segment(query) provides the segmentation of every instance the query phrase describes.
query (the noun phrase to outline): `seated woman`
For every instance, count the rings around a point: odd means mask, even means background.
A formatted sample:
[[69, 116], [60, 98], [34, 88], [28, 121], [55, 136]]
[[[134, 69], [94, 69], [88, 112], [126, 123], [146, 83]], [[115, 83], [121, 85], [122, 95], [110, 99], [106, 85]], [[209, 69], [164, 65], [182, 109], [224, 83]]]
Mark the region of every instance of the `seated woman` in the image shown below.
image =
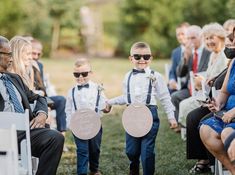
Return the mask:
[[[214, 114], [206, 107], [201, 106], [193, 110], [187, 115], [186, 122], [186, 129], [187, 127], [186, 133], [187, 137], [186, 142], [186, 153], [187, 159], [197, 159], [197, 161], [193, 167], [188, 171], [192, 174], [194, 174], [208, 172], [212, 169], [209, 167], [214, 165], [214, 158], [210, 153], [205, 147], [200, 138], [198, 127], [199, 123], [202, 118], [206, 118], [211, 116]], [[216, 90], [221, 89], [225, 76], [227, 72], [226, 68], [222, 73], [215, 78], [213, 85], [214, 86]], [[210, 93], [209, 96], [212, 97], [212, 93]]]
[[[205, 25], [202, 30], [202, 34], [205, 45], [207, 49], [211, 51], [210, 59], [209, 61], [207, 70], [203, 74], [197, 75], [196, 75], [194, 80], [196, 89], [198, 90], [197, 93], [199, 97], [203, 95], [201, 88], [201, 82], [204, 78], [208, 84], [224, 70], [227, 66], [227, 60], [225, 55], [223, 51], [224, 51], [225, 41], [226, 32], [225, 31], [221, 25], [217, 23], [210, 23], [212, 24]], [[181, 123], [184, 127], [186, 124], [186, 117], [191, 110], [195, 109], [201, 105], [197, 100], [198, 96], [192, 96], [180, 102], [179, 109], [179, 123]]]
[[[235, 118], [235, 88], [234, 84], [235, 78], [235, 62], [233, 58], [235, 57], [234, 51], [235, 45], [235, 28], [230, 36], [229, 36], [231, 43], [228, 48], [225, 49], [225, 53], [228, 58], [233, 59], [229, 67], [222, 87], [220, 92], [218, 96], [210, 101], [207, 105], [210, 111], [211, 111], [215, 114], [213, 116], [207, 119], [201, 121], [200, 132], [200, 136], [202, 141], [206, 147], [233, 175], [235, 175], [235, 167], [230, 160], [226, 151], [224, 148], [224, 143], [229, 137], [235, 130], [235, 122], [231, 121]], [[233, 153], [233, 147], [229, 151]]]

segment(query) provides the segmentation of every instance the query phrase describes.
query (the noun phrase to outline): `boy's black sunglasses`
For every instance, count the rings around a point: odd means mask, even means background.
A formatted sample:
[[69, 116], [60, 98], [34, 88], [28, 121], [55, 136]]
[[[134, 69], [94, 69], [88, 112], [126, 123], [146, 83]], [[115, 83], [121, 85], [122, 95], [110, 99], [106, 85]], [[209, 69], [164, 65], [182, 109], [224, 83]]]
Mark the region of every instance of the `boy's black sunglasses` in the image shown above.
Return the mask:
[[74, 77], [79, 78], [81, 74], [83, 78], [84, 77], [87, 77], [90, 71], [88, 72], [75, 72], [73, 73]]
[[145, 55], [138, 54], [134, 54], [132, 57], [136, 60], [140, 60], [142, 57], [144, 60], [148, 60], [152, 57], [151, 56], [150, 54], [143, 54]]

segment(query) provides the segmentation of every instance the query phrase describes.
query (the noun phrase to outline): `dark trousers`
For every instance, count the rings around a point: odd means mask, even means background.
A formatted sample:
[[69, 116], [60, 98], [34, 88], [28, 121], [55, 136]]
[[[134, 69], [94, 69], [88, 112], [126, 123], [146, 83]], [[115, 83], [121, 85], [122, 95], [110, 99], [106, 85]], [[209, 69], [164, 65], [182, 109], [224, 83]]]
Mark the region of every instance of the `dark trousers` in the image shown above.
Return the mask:
[[179, 108], [179, 103], [183, 100], [189, 97], [190, 97], [190, 93], [188, 89], [183, 89], [172, 93], [171, 96], [171, 100], [173, 104], [175, 107], [175, 117], [178, 122]]
[[100, 146], [101, 145], [102, 133], [102, 128], [101, 128], [97, 135], [93, 138], [88, 140], [82, 140], [74, 136], [75, 143], [77, 148], [77, 174], [79, 175], [83, 174], [87, 174], [88, 170], [88, 161], [89, 163], [89, 168], [91, 172], [97, 172], [99, 167]]
[[66, 120], [65, 107], [66, 101], [65, 97], [61, 96], [50, 96], [50, 98], [54, 101], [54, 105], [53, 105], [52, 109], [55, 109], [56, 111], [56, 116], [57, 130], [61, 132], [66, 131]]
[[215, 163], [214, 162], [214, 158], [213, 157], [206, 148], [202, 142], [200, 138], [199, 129], [198, 127], [200, 122], [202, 118], [207, 117], [211, 115], [210, 111], [205, 107], [200, 107], [194, 110], [189, 113], [186, 120], [186, 124], [187, 130], [186, 129], [187, 134], [186, 149], [187, 155], [187, 159], [202, 159], [206, 160], [209, 159], [211, 164]]
[[126, 133], [126, 154], [130, 161], [130, 171], [134, 172], [138, 171], [140, 162], [139, 160], [141, 156], [142, 167], [143, 169], [143, 175], [153, 175], [155, 170], [155, 154], [154, 150], [155, 146], [155, 141], [158, 131], [160, 123], [158, 116], [157, 109], [156, 105], [151, 107], [149, 107], [153, 117], [153, 125], [151, 129], [148, 134], [143, 137], [139, 138], [133, 137]]
[[[52, 130], [48, 128], [40, 128], [36, 129], [30, 130], [31, 148], [32, 156], [34, 156], [39, 158], [39, 162], [38, 169], [36, 174], [39, 175], [56, 175], [57, 168], [59, 164], [60, 160], [63, 150], [64, 140], [64, 136], [60, 133], [58, 131]], [[25, 138], [25, 133], [21, 132], [18, 135], [18, 145], [22, 139]]]

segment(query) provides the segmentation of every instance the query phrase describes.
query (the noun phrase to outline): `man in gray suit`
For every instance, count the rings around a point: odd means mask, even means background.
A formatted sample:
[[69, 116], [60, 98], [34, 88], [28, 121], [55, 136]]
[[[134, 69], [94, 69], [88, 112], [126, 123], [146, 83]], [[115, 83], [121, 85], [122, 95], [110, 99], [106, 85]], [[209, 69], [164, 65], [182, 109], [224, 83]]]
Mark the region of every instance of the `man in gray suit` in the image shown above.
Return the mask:
[[184, 56], [177, 68], [177, 75], [183, 79], [184, 81], [182, 85], [181, 90], [175, 92], [171, 95], [172, 101], [176, 109], [175, 114], [176, 119], [178, 122], [179, 104], [180, 102], [185, 99], [189, 97], [190, 97], [189, 80], [189, 71], [193, 71], [195, 74], [199, 72], [203, 72], [207, 70], [209, 60], [210, 56], [210, 52], [203, 47], [202, 44], [201, 33], [201, 29], [199, 26], [193, 25], [189, 27], [188, 26], [186, 33], [187, 42], [183, 56]]
[[[24, 112], [25, 108], [29, 110], [30, 130], [30, 135], [31, 147], [32, 155], [39, 158], [39, 162], [38, 169], [36, 175], [56, 175], [57, 168], [62, 154], [64, 139], [63, 135], [56, 131], [49, 128], [46, 128], [45, 124], [47, 116], [47, 103], [45, 98], [37, 94], [34, 94], [23, 82], [20, 76], [16, 74], [10, 73], [6, 70], [12, 65], [12, 54], [9, 42], [5, 37], [0, 36], [0, 111], [17, 112]], [[18, 142], [19, 144], [25, 136], [25, 132], [17, 132]], [[36, 100], [36, 104], [34, 110], [32, 111], [29, 103], [33, 103]]]

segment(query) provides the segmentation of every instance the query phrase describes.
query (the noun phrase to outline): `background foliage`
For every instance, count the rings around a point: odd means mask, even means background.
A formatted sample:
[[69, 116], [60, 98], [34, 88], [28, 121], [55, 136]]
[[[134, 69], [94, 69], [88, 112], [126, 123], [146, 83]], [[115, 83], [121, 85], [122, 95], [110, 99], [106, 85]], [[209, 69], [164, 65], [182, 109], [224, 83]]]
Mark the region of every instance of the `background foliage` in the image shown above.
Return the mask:
[[155, 55], [159, 57], [168, 57], [172, 49], [177, 46], [177, 42], [175, 38], [175, 29], [178, 24], [184, 21], [202, 26], [207, 23], [216, 21], [222, 24], [229, 18], [235, 18], [235, 0], [180, 0], [176, 1], [168, 0], [79, 0], [81, 1], [73, 0], [66, 1], [62, 0], [0, 0], [0, 34], [9, 38], [15, 35], [31, 35], [41, 40], [45, 47], [45, 52], [48, 53], [52, 49], [53, 53], [59, 49], [63, 49], [75, 52], [84, 52], [84, 42], [80, 32], [81, 27], [79, 11], [82, 6], [88, 6], [94, 11], [98, 11], [103, 24], [102, 51], [113, 49], [116, 54], [123, 55], [128, 54], [130, 46], [134, 41], [141, 40], [149, 42]]

